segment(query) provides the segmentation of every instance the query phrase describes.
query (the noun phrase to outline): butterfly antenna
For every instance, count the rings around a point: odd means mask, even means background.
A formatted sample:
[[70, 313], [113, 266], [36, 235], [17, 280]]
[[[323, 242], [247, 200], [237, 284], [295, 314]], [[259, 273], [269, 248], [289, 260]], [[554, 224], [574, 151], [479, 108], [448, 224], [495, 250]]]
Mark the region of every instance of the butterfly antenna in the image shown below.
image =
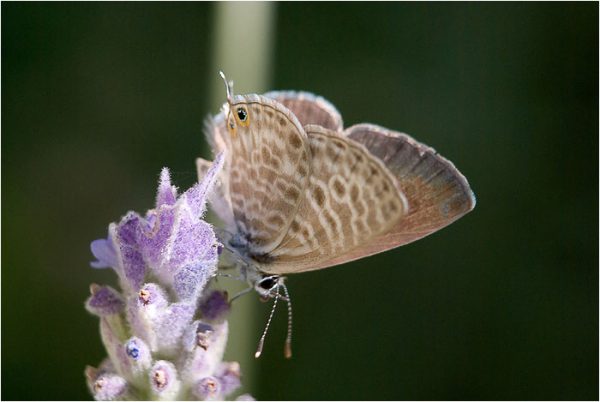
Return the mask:
[[228, 81], [225, 76], [225, 74], [221, 71], [219, 71], [219, 73], [225, 83], [227, 96], [228, 103], [232, 103], [233, 97], [233, 81]]
[[288, 310], [288, 323], [287, 334], [284, 347], [284, 354], [285, 358], [291, 358], [292, 356], [291, 341], [292, 343], [292, 308], [291, 299], [287, 287], [282, 283], [281, 285], [284, 291], [286, 298]]
[[269, 316], [268, 320], [262, 335], [259, 341], [258, 347], [256, 352], [255, 354], [255, 358], [259, 358], [262, 353], [265, 338], [267, 333], [274, 314], [277, 304], [278, 300], [280, 297], [279, 293], [277, 288], [277, 290], [272, 309]]

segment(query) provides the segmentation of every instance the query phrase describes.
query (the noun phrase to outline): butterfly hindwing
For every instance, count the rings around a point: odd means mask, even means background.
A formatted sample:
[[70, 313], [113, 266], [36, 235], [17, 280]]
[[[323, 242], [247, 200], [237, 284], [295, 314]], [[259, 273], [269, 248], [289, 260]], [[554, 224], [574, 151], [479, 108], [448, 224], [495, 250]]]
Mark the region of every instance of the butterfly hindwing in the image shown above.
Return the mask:
[[467, 180], [456, 168], [453, 163], [441, 156], [432, 148], [418, 142], [408, 135], [370, 124], [359, 124], [346, 129], [344, 133], [347, 137], [364, 145], [370, 153], [380, 159], [394, 176], [400, 191], [407, 197], [410, 211], [389, 232], [377, 239], [385, 250], [415, 241], [448, 225], [473, 209], [476, 201]]
[[273, 91], [263, 95], [273, 99], [282, 104], [292, 112], [298, 119], [302, 126], [312, 124], [319, 125], [323, 127], [337, 132], [341, 132], [343, 128], [343, 123], [341, 115], [333, 105], [328, 101], [321, 97], [308, 92], [296, 91]]

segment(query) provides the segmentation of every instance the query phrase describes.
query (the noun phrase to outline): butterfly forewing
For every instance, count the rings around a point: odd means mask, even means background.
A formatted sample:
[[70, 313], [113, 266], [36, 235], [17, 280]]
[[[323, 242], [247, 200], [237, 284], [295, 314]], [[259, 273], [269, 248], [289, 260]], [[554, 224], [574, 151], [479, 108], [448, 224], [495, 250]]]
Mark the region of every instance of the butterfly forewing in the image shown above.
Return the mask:
[[281, 274], [306, 271], [317, 269], [334, 256], [346, 255], [351, 251], [371, 242], [372, 239], [388, 231], [407, 211], [406, 201], [395, 185], [394, 179], [381, 162], [375, 158], [361, 145], [334, 132], [315, 125], [307, 125], [306, 129], [311, 151], [311, 174], [297, 212], [287, 233], [278, 247], [270, 253], [272, 260], [267, 264], [260, 265], [264, 272]]
[[[224, 136], [226, 145], [232, 151], [227, 154], [229, 185], [229, 191], [233, 215], [239, 234], [248, 241], [248, 248], [251, 257], [260, 260], [262, 255], [267, 254], [277, 246], [286, 233], [297, 211], [300, 198], [307, 184], [310, 173], [310, 152], [306, 134], [293, 114], [279, 103], [265, 97], [253, 95], [235, 97], [230, 107], [225, 120], [227, 132]], [[245, 121], [240, 120], [240, 116], [245, 116]]]

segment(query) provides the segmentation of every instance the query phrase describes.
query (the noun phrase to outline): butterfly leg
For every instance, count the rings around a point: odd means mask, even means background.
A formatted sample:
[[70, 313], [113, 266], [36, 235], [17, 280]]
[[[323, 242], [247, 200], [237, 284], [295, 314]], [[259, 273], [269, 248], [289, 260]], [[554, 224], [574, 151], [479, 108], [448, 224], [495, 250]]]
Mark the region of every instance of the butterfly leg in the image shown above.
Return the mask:
[[249, 287], [239, 292], [230, 299], [229, 302], [231, 303], [238, 298], [250, 292], [254, 289], [253, 287]]

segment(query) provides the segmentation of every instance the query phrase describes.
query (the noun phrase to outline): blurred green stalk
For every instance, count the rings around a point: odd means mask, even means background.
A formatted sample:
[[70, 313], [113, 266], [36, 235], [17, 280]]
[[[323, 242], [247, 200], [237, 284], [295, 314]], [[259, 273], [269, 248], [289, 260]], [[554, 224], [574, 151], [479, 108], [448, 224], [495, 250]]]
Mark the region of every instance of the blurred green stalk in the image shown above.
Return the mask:
[[[221, 69], [226, 75], [227, 79], [234, 81], [234, 92], [238, 94], [251, 93], [263, 93], [271, 88], [273, 44], [274, 45], [273, 35], [275, 31], [275, 2], [214, 2], [213, 51], [210, 77], [211, 103], [214, 113], [226, 101], [226, 95], [224, 85], [218, 73]], [[256, 378], [254, 354], [262, 329], [258, 316], [257, 300], [250, 295], [237, 300], [230, 316], [230, 334], [226, 357], [240, 362], [243, 375], [243, 392], [249, 392], [256, 396], [254, 387]], [[222, 280], [220, 286], [227, 285], [229, 291], [234, 294], [248, 285], [229, 280]]]

